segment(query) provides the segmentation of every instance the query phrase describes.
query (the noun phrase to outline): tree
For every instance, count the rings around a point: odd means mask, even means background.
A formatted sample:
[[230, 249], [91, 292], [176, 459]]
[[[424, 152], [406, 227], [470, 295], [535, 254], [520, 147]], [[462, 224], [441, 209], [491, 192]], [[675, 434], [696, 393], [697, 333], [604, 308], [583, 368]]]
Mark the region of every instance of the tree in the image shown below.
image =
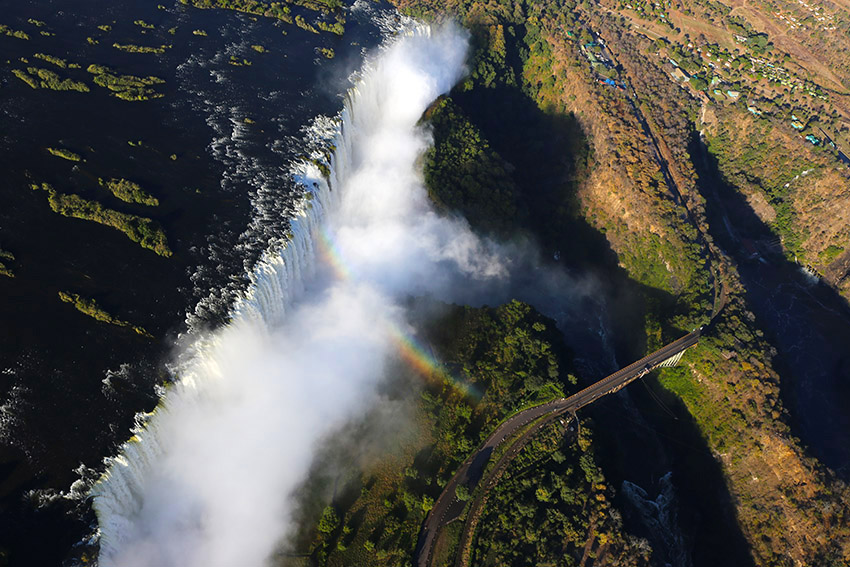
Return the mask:
[[323, 533], [329, 534], [336, 530], [339, 524], [339, 518], [332, 506], [328, 505], [324, 510], [318, 525], [318, 530]]
[[693, 88], [700, 91], [705, 91], [709, 87], [708, 82], [704, 79], [700, 77], [696, 76], [692, 76], [690, 79], [690, 83]]

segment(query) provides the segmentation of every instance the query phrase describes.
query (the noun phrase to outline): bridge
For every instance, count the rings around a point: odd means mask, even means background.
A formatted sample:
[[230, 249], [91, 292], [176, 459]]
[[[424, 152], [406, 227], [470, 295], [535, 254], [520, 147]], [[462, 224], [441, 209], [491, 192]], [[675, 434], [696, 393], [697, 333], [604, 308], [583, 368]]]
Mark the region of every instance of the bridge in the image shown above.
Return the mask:
[[[684, 352], [698, 342], [703, 326], [694, 331], [566, 398], [557, 399], [519, 412], [502, 422], [466, 460], [447, 484], [426, 518], [421, 531], [414, 556], [416, 567], [429, 567], [437, 538], [441, 529], [461, 516], [468, 502], [458, 499], [456, 491], [459, 485], [466, 486], [471, 493], [480, 483], [485, 467], [494, 451], [508, 439], [524, 428], [537, 422], [516, 441], [491, 470], [484, 484], [485, 491], [494, 485], [501, 473], [531, 437], [554, 420], [566, 414], [570, 415], [604, 396], [618, 391], [630, 383], [643, 377], [655, 368], [674, 366], [679, 362]], [[468, 544], [469, 530], [465, 530], [460, 545], [461, 555]], [[484, 504], [480, 496], [473, 504], [472, 517], [476, 506], [480, 509]]]

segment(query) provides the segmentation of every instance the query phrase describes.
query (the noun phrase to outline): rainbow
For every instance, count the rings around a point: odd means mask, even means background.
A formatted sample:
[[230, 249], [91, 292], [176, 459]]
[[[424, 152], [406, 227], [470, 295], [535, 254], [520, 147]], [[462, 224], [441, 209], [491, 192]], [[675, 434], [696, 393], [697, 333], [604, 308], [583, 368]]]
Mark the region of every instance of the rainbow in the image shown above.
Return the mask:
[[335, 243], [335, 239], [324, 226], [317, 229], [317, 239], [321, 259], [331, 268], [335, 276], [341, 280], [348, 280], [353, 279], [352, 273]]
[[[465, 395], [480, 400], [482, 395], [478, 388], [467, 382], [452, 376], [424, 345], [411, 334], [392, 322], [386, 322], [386, 331], [401, 358], [406, 362], [421, 376], [427, 380], [437, 376]], [[317, 229], [317, 240], [321, 259], [329, 266], [336, 277], [341, 280], [349, 280], [356, 279], [356, 275], [344, 258], [332, 235], [325, 227]]]

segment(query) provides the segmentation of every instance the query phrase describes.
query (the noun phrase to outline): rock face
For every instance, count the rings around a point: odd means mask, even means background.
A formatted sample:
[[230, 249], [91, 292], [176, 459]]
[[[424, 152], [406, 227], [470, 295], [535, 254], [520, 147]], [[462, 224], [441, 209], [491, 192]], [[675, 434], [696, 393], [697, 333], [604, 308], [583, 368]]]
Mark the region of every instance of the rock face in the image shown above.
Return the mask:
[[672, 473], [667, 473], [659, 481], [659, 490], [655, 498], [651, 498], [645, 489], [635, 484], [625, 480], [622, 485], [621, 493], [627, 501], [630, 511], [645, 528], [651, 541], [653, 549], [658, 556], [667, 564], [678, 567], [690, 567], [692, 563], [689, 550], [684, 536], [681, 531], [678, 518], [678, 505], [672, 480]]

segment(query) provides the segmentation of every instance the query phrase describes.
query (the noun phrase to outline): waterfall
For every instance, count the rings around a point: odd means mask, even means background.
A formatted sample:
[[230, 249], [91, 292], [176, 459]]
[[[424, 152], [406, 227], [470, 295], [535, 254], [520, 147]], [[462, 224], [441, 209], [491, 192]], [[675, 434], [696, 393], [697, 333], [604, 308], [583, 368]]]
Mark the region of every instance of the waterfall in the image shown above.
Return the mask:
[[[174, 411], [173, 406], [191, 402], [198, 396], [202, 396], [205, 382], [216, 377], [215, 358], [211, 352], [217, 349], [222, 338], [217, 334], [210, 338], [200, 338], [192, 347], [192, 356], [179, 372], [180, 378], [170, 386], [154, 412], [138, 415], [131, 439], [122, 446], [119, 455], [107, 459], [107, 470], [90, 492], [99, 522], [101, 557], [109, 558], [121, 544], [129, 519], [143, 504], [144, 485], [146, 476], [162, 454], [162, 429]], [[234, 304], [229, 325], [233, 327], [249, 323], [268, 329], [280, 324], [289, 308], [304, 289], [304, 281], [314, 273], [316, 258], [314, 244], [316, 232], [326, 221], [327, 214], [333, 205], [332, 180], [323, 178], [316, 166], [300, 163], [301, 174], [298, 179], [305, 188], [305, 195], [298, 213], [291, 221], [290, 235], [286, 244], [280, 248], [266, 252], [251, 274], [249, 288]], [[353, 100], [349, 96], [342, 117], [349, 114]], [[342, 148], [344, 134], [341, 129], [335, 141]]]
[[[299, 165], [297, 178], [305, 188], [304, 200], [292, 220], [286, 245], [266, 252], [251, 273], [249, 289], [233, 303], [229, 324], [193, 344], [153, 413], [138, 415], [132, 436], [106, 464], [108, 469], [90, 491], [99, 525], [100, 565], [263, 565], [292, 519], [286, 503], [310, 466], [314, 444], [367, 404], [390, 345], [381, 328], [401, 324], [395, 299], [427, 274], [437, 274], [448, 265], [464, 273], [480, 268], [463, 255], [474, 252], [474, 238], [431, 212], [415, 163], [429, 139], [415, 124], [429, 103], [452, 87], [462, 73], [467, 39], [458, 30], [417, 27], [386, 43], [375, 57], [368, 59], [357, 83], [347, 93], [325, 178], [311, 162]], [[361, 276], [350, 281], [328, 275], [317, 248], [324, 233], [346, 233], [350, 263]], [[397, 237], [402, 226], [407, 240], [418, 243], [386, 251], [387, 234]], [[356, 252], [377, 243], [388, 258], [359, 258]], [[458, 233], [469, 248], [457, 251]]]

